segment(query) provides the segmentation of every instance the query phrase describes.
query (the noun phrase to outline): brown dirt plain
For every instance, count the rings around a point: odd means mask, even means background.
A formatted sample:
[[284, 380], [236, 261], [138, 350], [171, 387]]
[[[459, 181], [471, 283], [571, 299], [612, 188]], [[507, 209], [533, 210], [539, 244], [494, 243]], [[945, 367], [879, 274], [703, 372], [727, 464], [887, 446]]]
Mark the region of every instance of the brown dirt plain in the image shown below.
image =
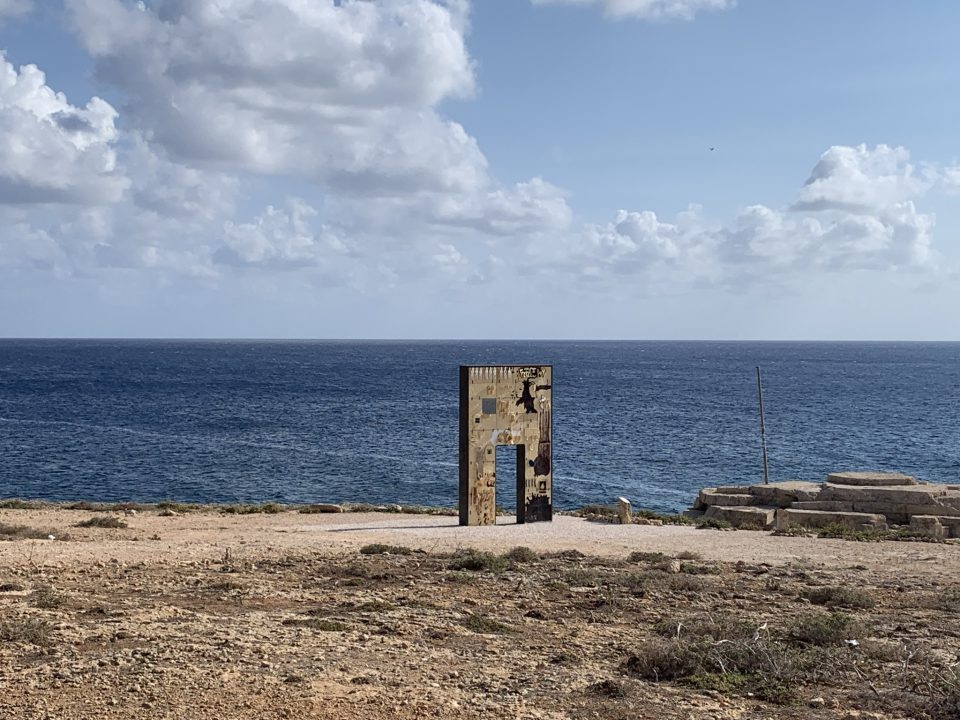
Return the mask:
[[[75, 527], [97, 513], [52, 508], [0, 512], [0, 625], [0, 719], [152, 718], [191, 719], [356, 718], [832, 718], [960, 718], [960, 546], [917, 542], [858, 542], [673, 526], [620, 526], [561, 516], [551, 523], [460, 529], [454, 517], [379, 513], [230, 515], [212, 511], [163, 516], [151, 509], [123, 519], [129, 528]], [[369, 554], [375, 542], [403, 548]]]

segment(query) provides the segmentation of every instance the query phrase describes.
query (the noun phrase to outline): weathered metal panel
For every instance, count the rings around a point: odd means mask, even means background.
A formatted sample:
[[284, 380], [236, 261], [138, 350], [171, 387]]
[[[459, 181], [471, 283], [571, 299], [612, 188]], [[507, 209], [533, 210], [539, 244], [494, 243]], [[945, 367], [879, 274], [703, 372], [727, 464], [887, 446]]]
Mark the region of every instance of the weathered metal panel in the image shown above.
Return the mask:
[[517, 446], [517, 523], [552, 520], [552, 365], [526, 365], [522, 366], [461, 366], [460, 371], [459, 512], [461, 525], [477, 525], [496, 524], [496, 447], [500, 445]]

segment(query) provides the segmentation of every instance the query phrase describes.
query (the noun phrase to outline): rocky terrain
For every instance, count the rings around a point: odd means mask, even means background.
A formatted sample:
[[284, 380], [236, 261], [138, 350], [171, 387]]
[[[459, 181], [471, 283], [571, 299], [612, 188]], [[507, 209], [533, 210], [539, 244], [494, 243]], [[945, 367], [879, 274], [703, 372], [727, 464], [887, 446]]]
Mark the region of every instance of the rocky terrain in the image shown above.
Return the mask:
[[916, 478], [898, 473], [878, 472], [840, 472], [828, 474], [826, 482], [786, 481], [763, 484], [706, 488], [700, 492], [687, 516], [722, 522], [736, 527], [817, 529], [827, 527], [845, 527], [849, 530], [878, 534], [891, 532], [902, 537], [925, 537], [933, 539], [960, 538], [960, 485], [917, 482]]
[[238, 516], [209, 511], [166, 516], [153, 511], [129, 515], [59, 510], [0, 510], [0, 627], [0, 718], [89, 718], [610, 718], [960, 718], [960, 580], [956, 545], [928, 543], [864, 543], [677, 527], [615, 526], [562, 517], [550, 524], [475, 529], [450, 527], [449, 519], [405, 515], [305, 517], [292, 512]]

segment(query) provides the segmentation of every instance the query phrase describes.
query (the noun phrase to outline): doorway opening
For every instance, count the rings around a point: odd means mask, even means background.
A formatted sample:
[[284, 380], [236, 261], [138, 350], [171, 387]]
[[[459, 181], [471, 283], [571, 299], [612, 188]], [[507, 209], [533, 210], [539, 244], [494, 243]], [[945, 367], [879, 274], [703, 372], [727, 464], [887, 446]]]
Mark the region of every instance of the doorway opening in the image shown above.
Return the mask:
[[525, 476], [526, 454], [524, 445], [498, 445], [496, 448], [495, 483], [496, 507], [516, 514], [517, 523], [523, 523], [523, 507], [525, 500]]

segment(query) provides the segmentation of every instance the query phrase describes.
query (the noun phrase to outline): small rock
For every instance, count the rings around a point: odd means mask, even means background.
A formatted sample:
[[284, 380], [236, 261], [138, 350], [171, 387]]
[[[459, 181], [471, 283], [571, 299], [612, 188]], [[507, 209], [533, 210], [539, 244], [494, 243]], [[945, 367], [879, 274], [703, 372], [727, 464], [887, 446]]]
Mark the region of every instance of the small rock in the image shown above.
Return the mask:
[[816, 697], [811, 699], [810, 699], [808, 703], [809, 707], [817, 709], [825, 707], [826, 703], [825, 699], [822, 697]]

